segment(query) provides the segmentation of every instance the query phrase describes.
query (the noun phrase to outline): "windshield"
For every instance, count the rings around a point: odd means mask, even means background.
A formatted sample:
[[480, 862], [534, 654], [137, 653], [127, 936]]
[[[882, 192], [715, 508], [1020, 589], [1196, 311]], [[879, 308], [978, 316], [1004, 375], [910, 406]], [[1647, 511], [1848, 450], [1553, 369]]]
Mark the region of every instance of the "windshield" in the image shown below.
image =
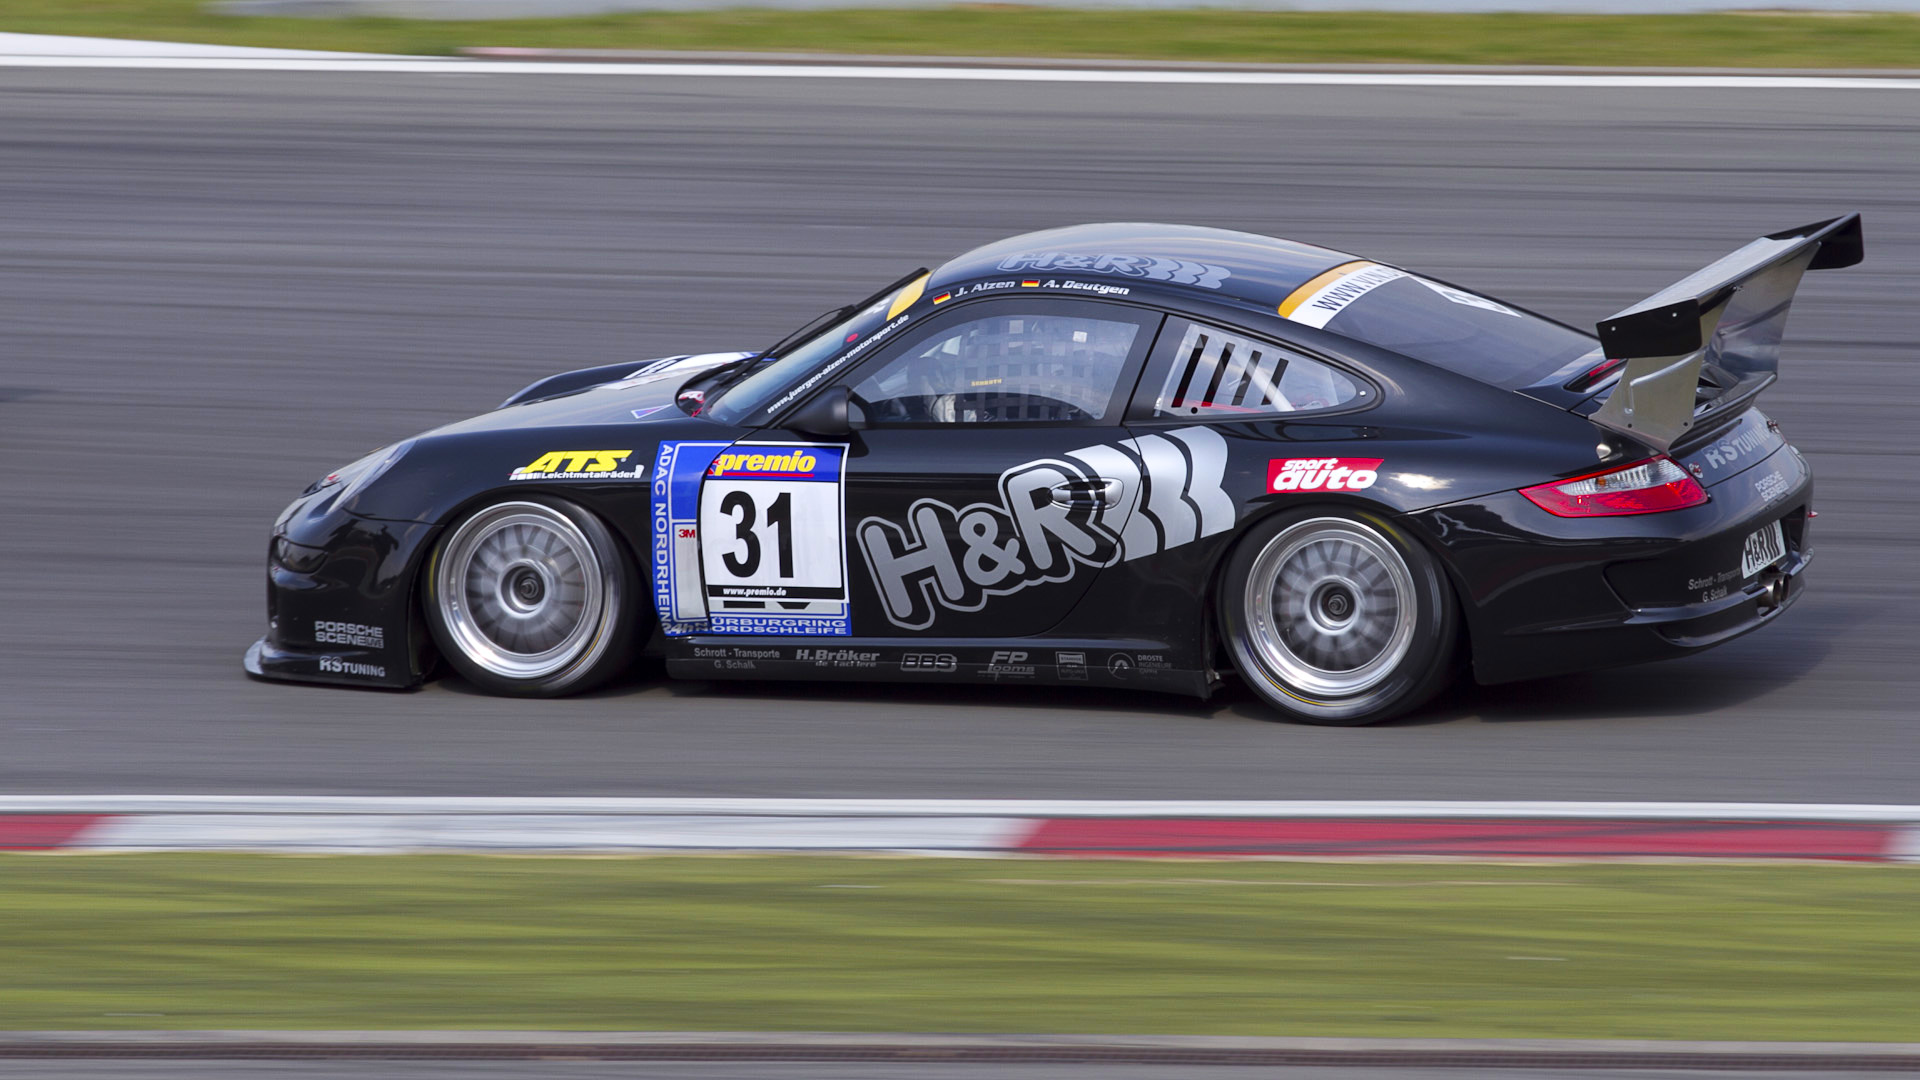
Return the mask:
[[[896, 291], [883, 296], [862, 310], [787, 349], [779, 356], [766, 358], [749, 374], [726, 389], [717, 401], [708, 403], [704, 413], [720, 423], [740, 425], [764, 419], [755, 415], [764, 408], [785, 404], [780, 392], [844, 351], [850, 350], [848, 357], [864, 351], [857, 346], [882, 329], [882, 317], [889, 309], [889, 303], [901, 294]], [[807, 386], [795, 388], [799, 393], [811, 388], [811, 380]]]
[[1502, 387], [1530, 386], [1598, 348], [1594, 339], [1568, 327], [1472, 293], [1377, 264], [1357, 262], [1312, 283], [1280, 309], [1287, 317]]
[[[927, 285], [927, 267], [922, 267], [853, 306], [859, 310], [827, 328], [789, 344], [784, 339], [756, 362], [755, 367], [723, 387], [718, 402], [707, 402], [707, 416], [721, 423], [744, 425], [758, 408], [773, 413], [800, 396], [906, 321], [902, 312], [919, 300]], [[793, 389], [777, 398], [781, 387], [793, 385]], [[842, 352], [843, 356], [828, 364], [828, 358]], [[888, 322], [881, 326], [881, 311], [885, 311]], [[794, 385], [810, 371], [813, 376]], [[833, 313], [819, 317], [827, 320]]]

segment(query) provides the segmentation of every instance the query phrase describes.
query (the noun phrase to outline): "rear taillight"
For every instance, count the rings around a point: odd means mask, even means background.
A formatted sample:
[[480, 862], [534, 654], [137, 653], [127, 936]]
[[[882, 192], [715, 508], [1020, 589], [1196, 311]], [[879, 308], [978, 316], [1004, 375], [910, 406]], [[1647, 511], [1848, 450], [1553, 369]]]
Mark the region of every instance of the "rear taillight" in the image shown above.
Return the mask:
[[1685, 508], [1708, 502], [1709, 496], [1699, 483], [1675, 462], [1663, 456], [1586, 475], [1520, 489], [1522, 496], [1553, 515], [1565, 517], [1609, 516], [1654, 513]]

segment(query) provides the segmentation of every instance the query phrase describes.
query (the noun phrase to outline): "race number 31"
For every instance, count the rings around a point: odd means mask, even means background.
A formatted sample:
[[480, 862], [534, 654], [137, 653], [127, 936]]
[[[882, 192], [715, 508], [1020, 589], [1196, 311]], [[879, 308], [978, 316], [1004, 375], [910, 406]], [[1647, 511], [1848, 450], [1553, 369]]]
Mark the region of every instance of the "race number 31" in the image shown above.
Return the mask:
[[846, 634], [848, 605], [842, 527], [842, 467], [845, 447], [783, 444], [735, 444], [720, 453], [706, 472], [701, 485], [699, 531], [708, 610], [714, 633]]

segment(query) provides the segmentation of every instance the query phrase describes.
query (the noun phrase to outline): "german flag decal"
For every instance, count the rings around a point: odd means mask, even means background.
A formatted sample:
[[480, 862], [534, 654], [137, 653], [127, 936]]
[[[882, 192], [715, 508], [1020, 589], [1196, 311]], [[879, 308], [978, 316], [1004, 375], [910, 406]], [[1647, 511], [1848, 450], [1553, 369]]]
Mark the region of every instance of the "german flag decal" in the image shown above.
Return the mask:
[[1030, 288], [1039, 286], [1041, 282], [1037, 279], [1024, 279], [1021, 283], [1022, 287]]
[[945, 292], [933, 298], [932, 303], [936, 305], [942, 304], [950, 300], [953, 295], [949, 292]]

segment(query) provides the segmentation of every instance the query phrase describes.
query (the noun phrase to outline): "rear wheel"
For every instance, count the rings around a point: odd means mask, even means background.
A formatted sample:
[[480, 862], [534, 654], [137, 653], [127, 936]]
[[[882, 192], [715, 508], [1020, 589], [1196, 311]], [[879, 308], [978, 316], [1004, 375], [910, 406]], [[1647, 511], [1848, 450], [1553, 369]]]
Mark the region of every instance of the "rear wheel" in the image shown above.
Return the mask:
[[1455, 600], [1434, 559], [1417, 543], [1387, 523], [1370, 517], [1323, 510], [1284, 514], [1255, 527], [1236, 548], [1226, 568], [1218, 607], [1223, 634], [1241, 677], [1286, 720], [1323, 725], [1360, 725], [1382, 721], [1424, 703], [1452, 678], [1457, 617]]
[[450, 530], [437, 546], [426, 579], [425, 605], [430, 629], [443, 655], [469, 681], [489, 692], [519, 696], [557, 696], [581, 692], [607, 680], [630, 663], [635, 585], [633, 568], [617, 540], [595, 516], [567, 500], [531, 497], [483, 506]]

